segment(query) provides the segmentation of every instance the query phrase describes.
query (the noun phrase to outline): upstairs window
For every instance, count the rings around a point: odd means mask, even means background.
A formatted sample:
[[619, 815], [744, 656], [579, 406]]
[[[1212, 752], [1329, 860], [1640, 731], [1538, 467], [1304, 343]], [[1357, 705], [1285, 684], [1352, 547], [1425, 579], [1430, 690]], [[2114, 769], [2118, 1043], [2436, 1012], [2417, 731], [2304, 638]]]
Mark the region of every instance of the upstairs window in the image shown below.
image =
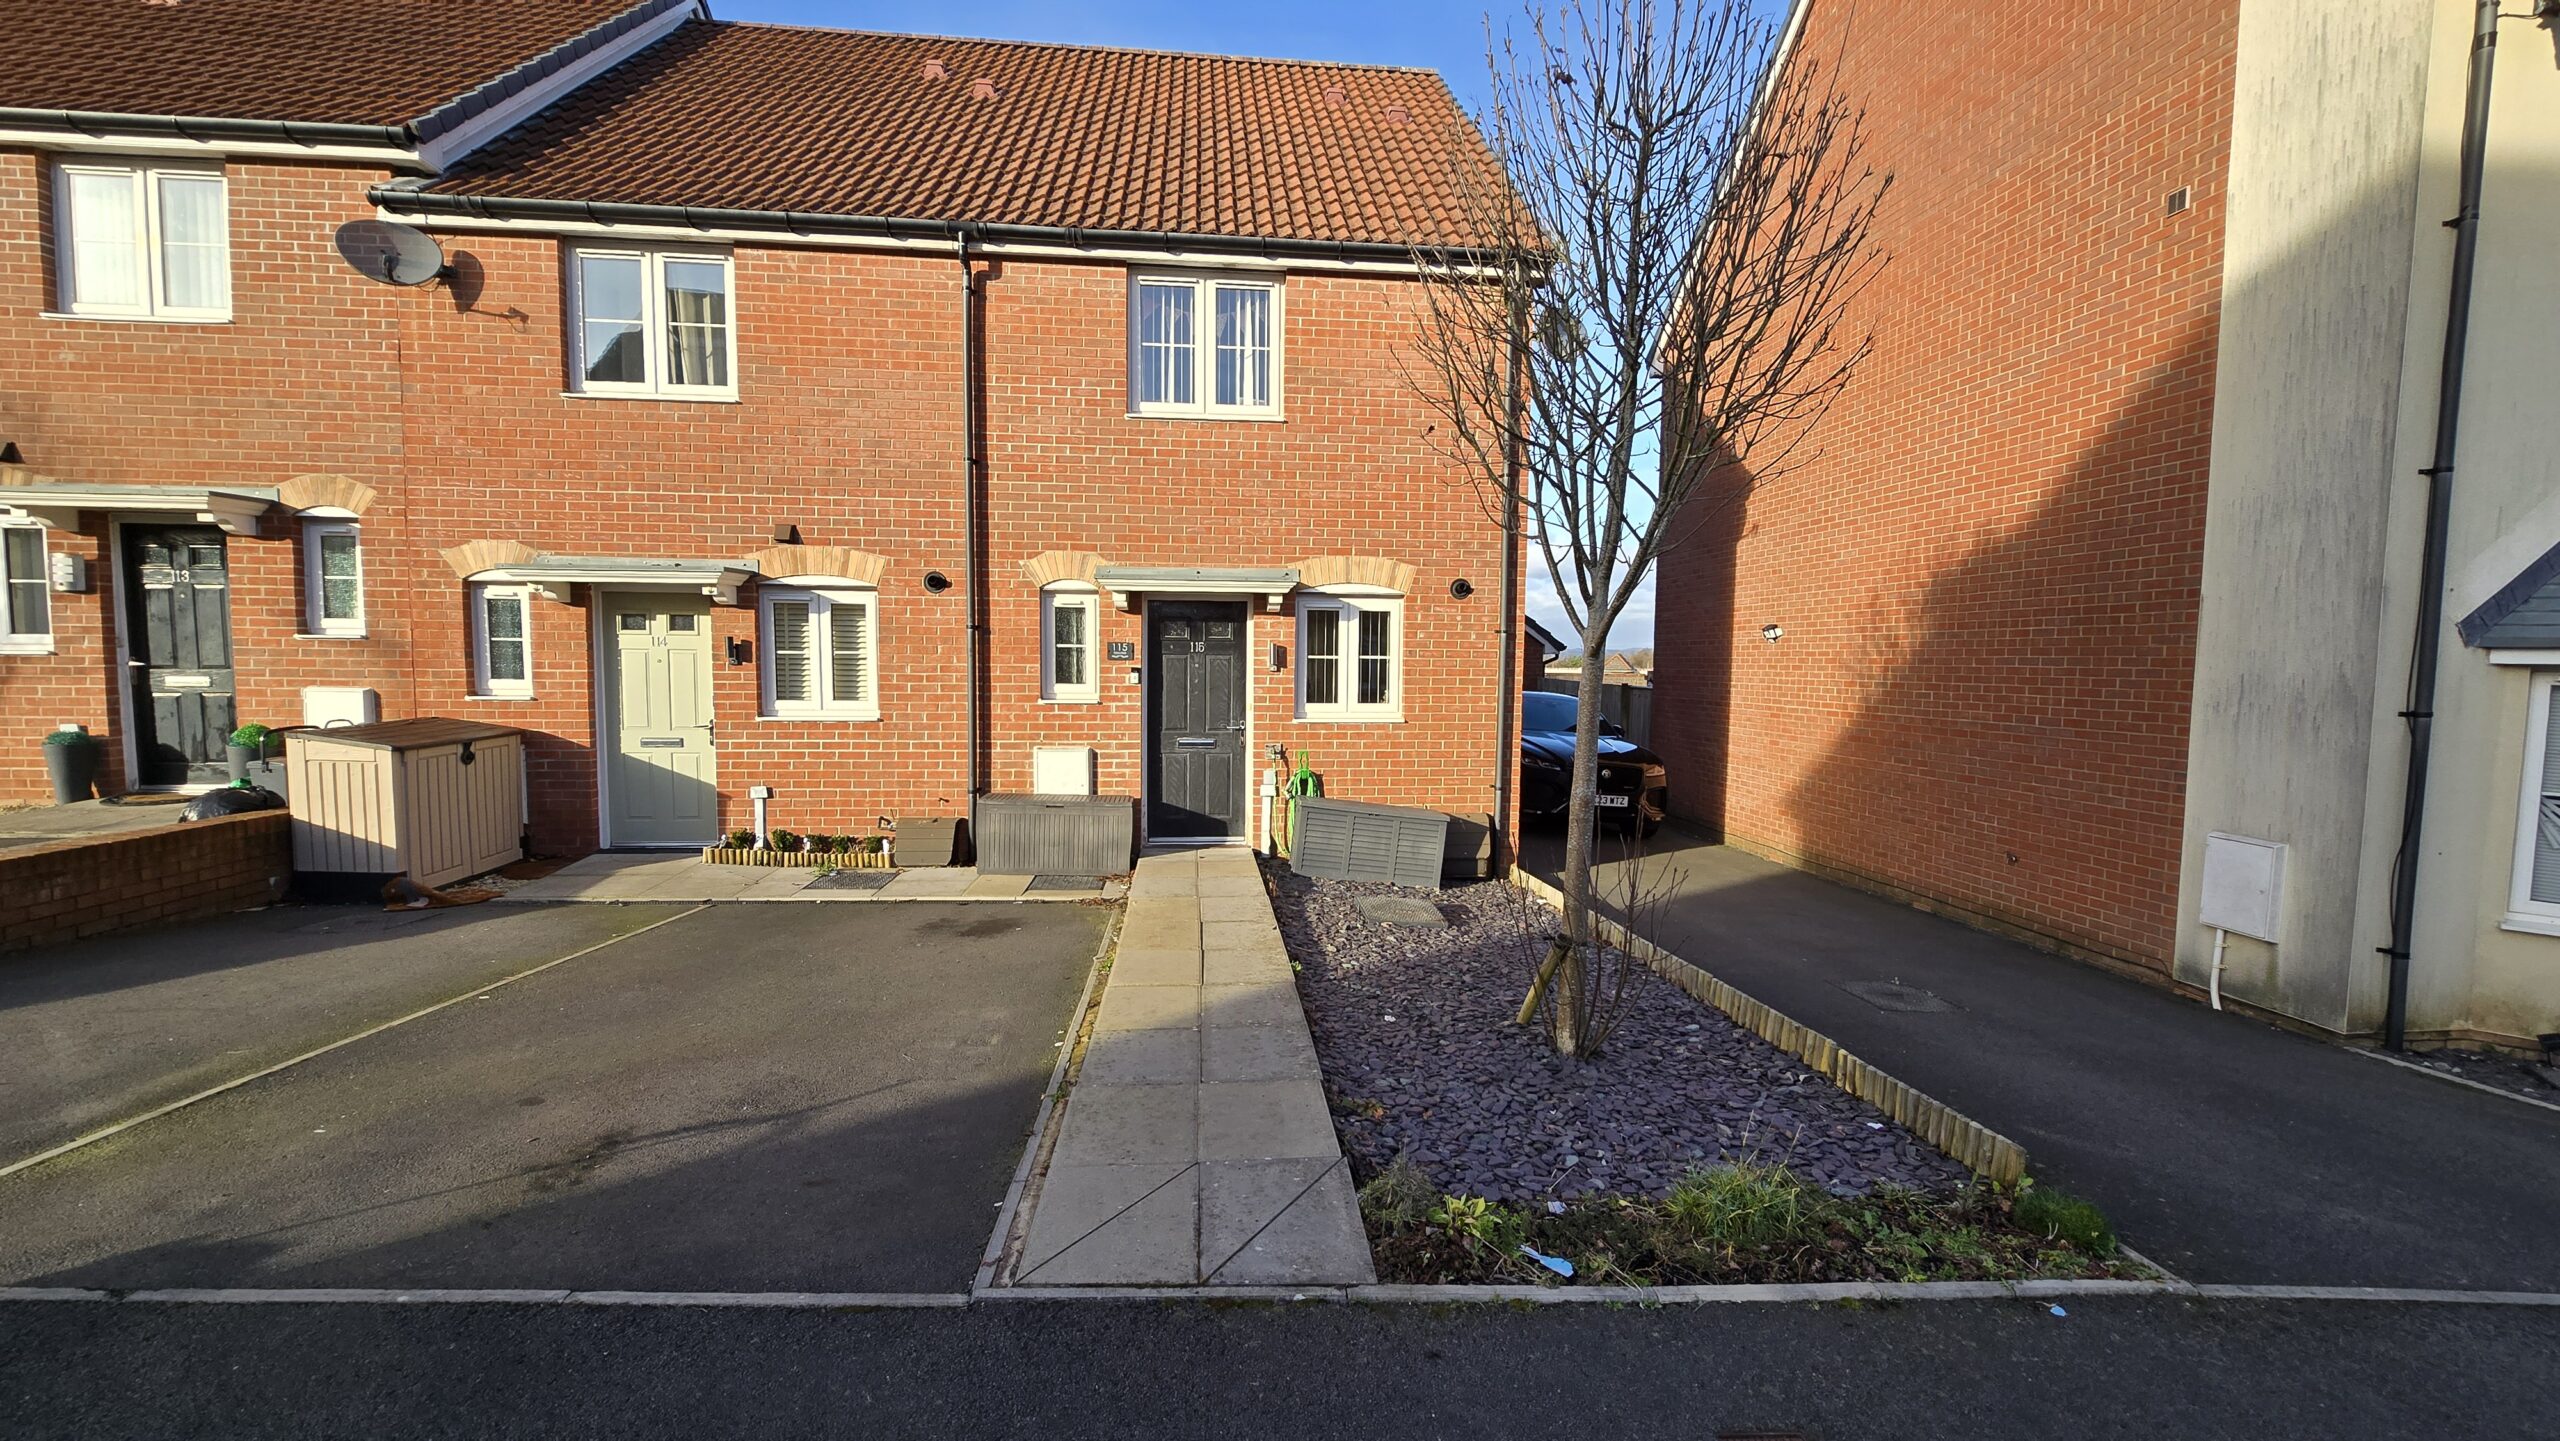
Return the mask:
[[304, 554], [307, 634], [329, 636], [362, 636], [365, 632], [358, 526], [351, 520], [308, 521], [304, 527]]
[[33, 526], [0, 527], [0, 582], [5, 582], [5, 597], [0, 597], [0, 652], [43, 653], [52, 650], [46, 549], [43, 529]]
[[1401, 720], [1401, 597], [1316, 594], [1301, 597], [1299, 620], [1298, 716], [1306, 720]]
[[1062, 702], [1094, 702], [1098, 700], [1095, 642], [1099, 609], [1098, 594], [1090, 589], [1063, 583], [1042, 592], [1042, 698]]
[[868, 589], [813, 590], [767, 587], [761, 597], [764, 714], [772, 717], [875, 721], [879, 715], [876, 681], [876, 592]]
[[1132, 278], [1130, 313], [1130, 407], [1133, 414], [1241, 418], [1276, 418], [1280, 415], [1281, 285], [1274, 279], [1141, 274]]
[[568, 304], [572, 389], [588, 394], [727, 399], [736, 396], [734, 334], [730, 305], [732, 266], [726, 255], [580, 248], [570, 252]]
[[55, 167], [59, 304], [69, 314], [115, 318], [227, 321], [231, 312], [226, 187], [221, 169], [201, 166], [79, 162], [64, 162]]

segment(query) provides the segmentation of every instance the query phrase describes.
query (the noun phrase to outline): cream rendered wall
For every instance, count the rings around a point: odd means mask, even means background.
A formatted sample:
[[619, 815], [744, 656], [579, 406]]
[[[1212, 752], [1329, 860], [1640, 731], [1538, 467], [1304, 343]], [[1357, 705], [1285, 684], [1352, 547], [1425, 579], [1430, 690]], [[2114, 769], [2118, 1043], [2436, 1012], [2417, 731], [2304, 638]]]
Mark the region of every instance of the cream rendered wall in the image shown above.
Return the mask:
[[2363, 1012], [2354, 1002], [2356, 897], [2364, 847], [2384, 582], [2406, 324], [2410, 323], [2411, 251], [2432, 0], [2243, 0], [2239, 12], [2224, 275], [2187, 789], [2176, 975], [2201, 987], [2209, 975], [2214, 938], [2196, 920], [2202, 851], [2208, 831], [2238, 832], [2287, 844], [2286, 918], [2279, 947], [2233, 940], [2226, 992], [2333, 1030], [2349, 1029]]
[[[2452, 632], [2454, 623], [2560, 539], [2560, 430], [2553, 398], [2560, 393], [2560, 40], [2547, 25], [2509, 19], [2500, 28], [2449, 540], [2445, 629], [2411, 980], [2411, 1035], [2517, 1041], [2560, 1028], [2560, 939], [2502, 929], [2518, 814], [2528, 671], [2493, 666]], [[2386, 613], [2376, 672], [2395, 681], [2406, 673], [2422, 510], [2415, 471], [2429, 463], [2452, 234], [2440, 226], [2457, 205], [2457, 162], [2474, 7], [2465, 0], [2438, 0], [2433, 17], [2414, 286], [2410, 300], [2394, 474], [2409, 479], [2392, 514]], [[2364, 895], [2358, 918], [2358, 1023], [2380, 1024], [2383, 972], [2373, 950], [2387, 939], [2387, 899], [2405, 753], [2396, 684], [2375, 698]]]

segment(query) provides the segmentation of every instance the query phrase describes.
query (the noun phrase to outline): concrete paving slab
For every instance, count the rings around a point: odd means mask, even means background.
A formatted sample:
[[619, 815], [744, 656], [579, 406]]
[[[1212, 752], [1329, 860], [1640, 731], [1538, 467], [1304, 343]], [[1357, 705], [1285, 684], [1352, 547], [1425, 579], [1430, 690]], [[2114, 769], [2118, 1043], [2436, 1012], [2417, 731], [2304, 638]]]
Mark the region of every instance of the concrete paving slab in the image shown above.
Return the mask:
[[1188, 1161], [1157, 1165], [1052, 1165], [1043, 1180], [1024, 1248], [1019, 1278], [1021, 1284], [1056, 1285], [1195, 1284], [1198, 1279], [1198, 1168]]
[[1169, 1030], [1097, 1031], [1086, 1049], [1076, 1078], [1079, 1088], [1089, 1085], [1195, 1085], [1203, 1078], [1202, 1034], [1190, 1029]]
[[1218, 1026], [1199, 1031], [1198, 1079], [1214, 1082], [1285, 1080], [1320, 1080], [1321, 1072], [1314, 1045], [1302, 1026]]
[[1079, 1085], [1074, 1091], [1054, 1153], [1053, 1166], [1110, 1165], [1155, 1162], [1188, 1162], [1196, 1157], [1194, 1135], [1199, 1108], [1195, 1088], [1188, 1085]]
[[1243, 896], [1264, 897], [1267, 893], [1264, 885], [1258, 874], [1246, 874], [1202, 875], [1197, 882], [1197, 894], [1204, 898]]
[[1115, 953], [1111, 973], [1113, 982], [1132, 985], [1199, 985], [1203, 979], [1203, 958], [1197, 947], [1135, 950], [1122, 948]]
[[1200, 988], [1198, 1005], [1201, 1024], [1214, 1027], [1289, 1026], [1305, 1029], [1304, 1011], [1293, 983], [1282, 981], [1236, 985], [1213, 985]]
[[1158, 870], [1149, 870], [1144, 863], [1129, 883], [1128, 895], [1133, 899], [1184, 898], [1198, 896], [1200, 883], [1196, 870], [1187, 868]]
[[1200, 1010], [1200, 987], [1173, 985], [1144, 985], [1125, 983], [1107, 986], [1094, 1024], [1097, 1031], [1115, 1030], [1191, 1029], [1198, 1025]]
[[1027, 891], [1032, 877], [1027, 875], [1002, 876], [979, 874], [965, 888], [963, 894], [973, 898], [1007, 898], [1023, 896]]
[[767, 873], [738, 893], [737, 898], [743, 900], [784, 900], [800, 898], [817, 875], [816, 871], [781, 868], [763, 868]]
[[1302, 1159], [1202, 1163], [1200, 1179], [1200, 1241], [1203, 1284], [1370, 1284], [1376, 1276], [1345, 1165], [1338, 1159]]
[[1281, 1081], [1205, 1082], [1198, 1088], [1198, 1154], [1202, 1160], [1252, 1160], [1292, 1158], [1339, 1158], [1339, 1144], [1318, 1082], [1302, 1079]]
[[1196, 859], [1201, 876], [1259, 876], [1259, 860], [1254, 852], [1244, 847], [1225, 847], [1201, 851]]
[[1224, 948], [1208, 952], [1203, 957], [1201, 978], [1204, 983], [1214, 985], [1250, 985], [1293, 984], [1294, 973], [1284, 947], [1275, 944], [1267, 947]]
[[1270, 916], [1267, 902], [1263, 902], [1263, 917], [1257, 920], [1232, 920], [1208, 922], [1202, 925], [1200, 940], [1205, 950], [1256, 949], [1283, 946], [1276, 923]]
[[920, 897], [956, 897], [964, 894], [976, 877], [975, 869], [962, 867], [931, 867], [900, 870], [897, 880], [878, 894], [884, 898], [897, 899]]
[[1132, 898], [1127, 904], [1120, 941], [1120, 945], [1134, 949], [1176, 948], [1201, 945], [1203, 940], [1197, 901], [1185, 898]]
[[1200, 901], [1200, 915], [1204, 925], [1234, 922], [1244, 922], [1258, 927], [1270, 925], [1272, 916], [1267, 899], [1258, 893], [1204, 895]]

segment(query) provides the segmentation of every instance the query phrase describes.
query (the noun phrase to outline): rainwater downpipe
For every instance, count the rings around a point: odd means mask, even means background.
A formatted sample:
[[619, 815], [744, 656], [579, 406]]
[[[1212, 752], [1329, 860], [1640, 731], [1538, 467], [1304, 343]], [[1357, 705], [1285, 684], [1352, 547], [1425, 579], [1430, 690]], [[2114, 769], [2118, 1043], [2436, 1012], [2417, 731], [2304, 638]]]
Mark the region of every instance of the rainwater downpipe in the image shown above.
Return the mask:
[[983, 502], [979, 426], [979, 394], [978, 297], [969, 229], [962, 228], [955, 234], [955, 250], [961, 271], [961, 374], [964, 475], [964, 519], [963, 596], [965, 623], [967, 705], [965, 743], [965, 783], [970, 825], [974, 825], [974, 800], [982, 794], [980, 762], [981, 752], [982, 613], [980, 603], [983, 576], [980, 553]]
[[[1512, 818], [1513, 777], [1521, 761], [1514, 731], [1522, 713], [1520, 652], [1525, 640], [1525, 621], [1520, 590], [1523, 542], [1523, 449], [1520, 435], [1525, 409], [1525, 324], [1515, 303], [1508, 336], [1505, 454], [1506, 480], [1501, 584], [1501, 647], [1494, 825], [1498, 846], [1513, 867], [1520, 862]], [[1498, 853], [1489, 859], [1498, 867], [1506, 858]]]
[[[2456, 216], [2447, 223], [2455, 238], [2431, 464], [2422, 473], [2428, 482], [2413, 658], [2406, 721], [2410, 744], [2391, 904], [2385, 1044], [2392, 1051], [2405, 1049], [2412, 945], [2443, 613], [2443, 594], [2459, 416], [2475, 268], [2500, 0], [2476, 0], [2475, 30], [2468, 65], [2468, 80], [2459, 165], [2459, 196]], [[2547, 2], [2536, 7], [2538, 14], [2552, 9]]]

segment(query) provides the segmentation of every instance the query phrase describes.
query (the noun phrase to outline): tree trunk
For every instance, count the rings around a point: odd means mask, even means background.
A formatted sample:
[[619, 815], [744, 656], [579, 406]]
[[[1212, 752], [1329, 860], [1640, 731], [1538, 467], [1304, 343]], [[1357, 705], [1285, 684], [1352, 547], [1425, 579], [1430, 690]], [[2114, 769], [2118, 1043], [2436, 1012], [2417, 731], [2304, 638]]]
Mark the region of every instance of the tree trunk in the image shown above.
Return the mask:
[[1584, 1052], [1590, 1026], [1591, 1003], [1589, 962], [1593, 853], [1597, 827], [1597, 744], [1606, 667], [1606, 627], [1587, 625], [1583, 638], [1584, 663], [1579, 683], [1576, 733], [1568, 807], [1567, 841], [1561, 890], [1564, 901], [1564, 933], [1568, 948], [1555, 969], [1552, 1041], [1561, 1054], [1576, 1058]]

